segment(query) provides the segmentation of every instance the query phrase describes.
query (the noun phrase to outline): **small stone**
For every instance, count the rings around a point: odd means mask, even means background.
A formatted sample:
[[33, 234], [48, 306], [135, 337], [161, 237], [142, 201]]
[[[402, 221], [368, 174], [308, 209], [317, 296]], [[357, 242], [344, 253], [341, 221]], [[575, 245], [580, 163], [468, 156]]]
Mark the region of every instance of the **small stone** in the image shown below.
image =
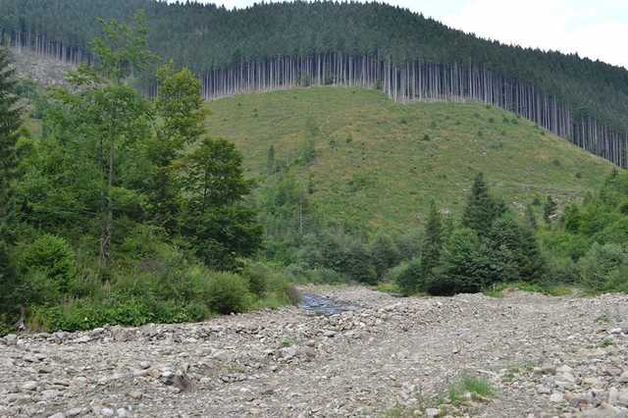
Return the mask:
[[72, 341], [75, 343], [87, 343], [91, 341], [91, 339], [88, 335], [84, 335], [84, 336], [78, 338]]
[[17, 343], [18, 338], [17, 335], [13, 334], [9, 334], [4, 337], [4, 342], [5, 340], [6, 345], [13, 346], [11, 345], [16, 345]]
[[314, 340], [309, 340], [305, 342], [305, 345], [309, 347], [315, 347], [316, 345], [316, 341]]
[[550, 397], [550, 402], [557, 403], [559, 403], [563, 401], [564, 400], [564, 396], [563, 394], [558, 392], [554, 392]]
[[429, 408], [425, 410], [426, 417], [429, 418], [435, 418], [439, 416], [441, 411], [439, 409], [433, 408]]
[[150, 368], [151, 367], [151, 363], [147, 361], [143, 361], [140, 363], [140, 367], [142, 370], [146, 370]]
[[32, 391], [36, 390], [38, 385], [37, 382], [33, 381], [29, 381], [25, 383], [21, 386], [21, 390]]
[[628, 371], [624, 371], [620, 376], [619, 378], [619, 382], [622, 383], [628, 383]]
[[48, 418], [66, 418], [66, 414], [60, 412], [49, 416]]
[[68, 418], [79, 416], [83, 411], [83, 409], [81, 408], [74, 408], [65, 412], [66, 417], [70, 417]]
[[622, 329], [620, 328], [614, 328], [609, 331], [610, 334], [617, 335], [622, 333]]
[[120, 408], [116, 410], [117, 416], [121, 418], [125, 418], [130, 417], [130, 416], [129, 412], [125, 409], [124, 408]]
[[135, 400], [141, 400], [143, 396], [142, 392], [136, 391], [131, 391], [127, 393], [128, 396]]
[[335, 331], [331, 330], [327, 330], [324, 332], [324, 336], [328, 338], [332, 338], [338, 333]]
[[612, 405], [613, 405], [617, 404], [619, 393], [618, 389], [614, 387], [612, 387], [609, 391], [608, 399], [608, 403]]
[[617, 400], [616, 404], [623, 407], [628, 407], [628, 389], [623, 389], [618, 393]]
[[101, 416], [108, 417], [114, 416], [114, 412], [113, 409], [109, 408], [102, 408], [100, 412]]
[[598, 379], [594, 377], [588, 377], [582, 379], [582, 383], [589, 386], [594, 386], [598, 383]]

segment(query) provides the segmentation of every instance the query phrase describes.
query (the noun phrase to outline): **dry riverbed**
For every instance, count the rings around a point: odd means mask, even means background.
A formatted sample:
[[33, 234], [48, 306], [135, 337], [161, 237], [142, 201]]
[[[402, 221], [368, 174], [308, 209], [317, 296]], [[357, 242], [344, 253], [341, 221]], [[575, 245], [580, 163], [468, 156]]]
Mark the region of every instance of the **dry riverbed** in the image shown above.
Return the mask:
[[467, 401], [447, 412], [453, 416], [514, 417], [628, 417], [628, 296], [605, 296], [592, 299], [547, 297], [514, 292], [499, 299], [478, 295], [461, 295], [453, 298], [401, 299], [359, 287], [353, 288], [314, 288], [312, 292], [328, 296], [360, 309], [325, 317], [294, 307], [220, 318], [205, 323], [174, 325], [149, 325], [138, 328], [107, 327], [84, 333], [63, 333], [10, 336], [0, 339], [0, 417], [71, 417], [78, 416], [159, 417], [343, 417], [384, 416], [392, 411], [423, 416], [426, 407], [438, 407], [449, 386], [463, 376], [475, 376], [490, 383], [496, 391], [492, 399]]

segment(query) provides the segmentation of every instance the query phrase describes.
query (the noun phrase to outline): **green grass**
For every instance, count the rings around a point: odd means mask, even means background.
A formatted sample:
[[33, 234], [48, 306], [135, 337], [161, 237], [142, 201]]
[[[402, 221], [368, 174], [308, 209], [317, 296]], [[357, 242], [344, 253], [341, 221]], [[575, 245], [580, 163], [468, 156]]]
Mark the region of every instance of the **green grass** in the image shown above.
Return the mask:
[[459, 381], [451, 385], [448, 392], [450, 402], [455, 405], [462, 404], [465, 400], [465, 394], [469, 392], [472, 400], [481, 400], [483, 401], [494, 396], [494, 389], [488, 381], [482, 378], [469, 376], [463, 376]]
[[611, 170], [611, 163], [589, 154], [527, 121], [500, 109], [472, 103], [430, 103], [396, 104], [378, 91], [327, 87], [235, 96], [210, 102], [207, 126], [210, 135], [233, 140], [244, 155], [247, 175], [263, 180], [267, 165], [267, 153], [270, 146], [274, 146], [277, 161], [295, 162], [309, 139], [314, 142], [315, 156], [313, 161], [293, 166], [292, 170], [313, 186], [313, 202], [329, 219], [359, 223], [374, 229], [386, 228], [405, 230], [419, 224], [431, 200], [454, 213], [460, 213], [476, 172], [483, 171], [492, 189], [520, 212], [537, 197], [542, 202], [549, 193], [561, 203], [574, 200], [597, 188]]
[[495, 286], [489, 289], [484, 292], [487, 296], [497, 298], [504, 298], [504, 292], [508, 290], [517, 290], [532, 293], [538, 293], [550, 296], [560, 297], [573, 295], [578, 290], [571, 286], [560, 284], [537, 284], [520, 282], [518, 283], [503, 283]]

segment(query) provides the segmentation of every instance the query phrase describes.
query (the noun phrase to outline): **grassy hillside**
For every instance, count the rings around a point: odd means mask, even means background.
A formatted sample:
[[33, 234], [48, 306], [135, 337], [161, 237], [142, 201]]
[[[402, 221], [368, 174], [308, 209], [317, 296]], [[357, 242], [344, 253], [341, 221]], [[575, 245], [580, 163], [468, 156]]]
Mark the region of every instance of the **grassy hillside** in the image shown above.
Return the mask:
[[509, 203], [519, 210], [537, 198], [542, 202], [548, 193], [561, 201], [576, 199], [599, 185], [612, 168], [608, 162], [585, 152], [563, 140], [508, 112], [474, 103], [438, 103], [396, 104], [377, 91], [327, 88], [317, 88], [238, 96], [208, 103], [211, 113], [206, 122], [211, 135], [232, 139], [244, 154], [248, 172], [252, 177], [266, 174], [268, 148], [273, 145], [277, 160], [295, 161], [306, 141], [314, 140], [316, 156], [312, 162], [292, 165], [291, 169], [313, 186], [313, 201], [329, 218], [362, 222], [373, 228], [388, 227], [399, 229], [419, 223], [426, 207], [433, 198], [440, 207], [456, 213], [460, 211], [473, 178], [478, 171], [484, 171], [491, 186]]

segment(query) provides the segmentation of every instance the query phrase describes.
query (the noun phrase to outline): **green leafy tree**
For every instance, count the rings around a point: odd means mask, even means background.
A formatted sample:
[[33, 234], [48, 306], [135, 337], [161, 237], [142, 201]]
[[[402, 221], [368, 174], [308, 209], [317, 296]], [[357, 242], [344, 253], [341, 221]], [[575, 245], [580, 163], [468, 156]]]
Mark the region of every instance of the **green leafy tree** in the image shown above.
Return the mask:
[[175, 231], [177, 227], [176, 220], [178, 209], [177, 201], [179, 188], [173, 171], [173, 162], [181, 156], [184, 147], [200, 139], [205, 132], [204, 119], [207, 114], [200, 94], [201, 86], [199, 80], [186, 68], [175, 72], [174, 64], [170, 62], [158, 69], [157, 76], [159, 84], [158, 95], [156, 101], [156, 108], [160, 123], [157, 128], [157, 133], [151, 140], [148, 147], [149, 157], [154, 165], [154, 172], [149, 192], [152, 207], [151, 214], [152, 222], [171, 231]]
[[371, 244], [370, 249], [372, 263], [374, 267], [378, 279], [382, 279], [387, 270], [395, 266], [400, 260], [400, 252], [392, 238], [388, 235], [379, 233], [375, 238]]
[[257, 221], [255, 212], [243, 205], [243, 198], [250, 193], [252, 184], [244, 178], [241, 155], [232, 143], [222, 139], [205, 139], [196, 149], [176, 163], [183, 194], [182, 227], [185, 235], [193, 240], [195, 250], [208, 266], [224, 270], [233, 269], [236, 265], [236, 258], [251, 255], [261, 247], [263, 230]]

